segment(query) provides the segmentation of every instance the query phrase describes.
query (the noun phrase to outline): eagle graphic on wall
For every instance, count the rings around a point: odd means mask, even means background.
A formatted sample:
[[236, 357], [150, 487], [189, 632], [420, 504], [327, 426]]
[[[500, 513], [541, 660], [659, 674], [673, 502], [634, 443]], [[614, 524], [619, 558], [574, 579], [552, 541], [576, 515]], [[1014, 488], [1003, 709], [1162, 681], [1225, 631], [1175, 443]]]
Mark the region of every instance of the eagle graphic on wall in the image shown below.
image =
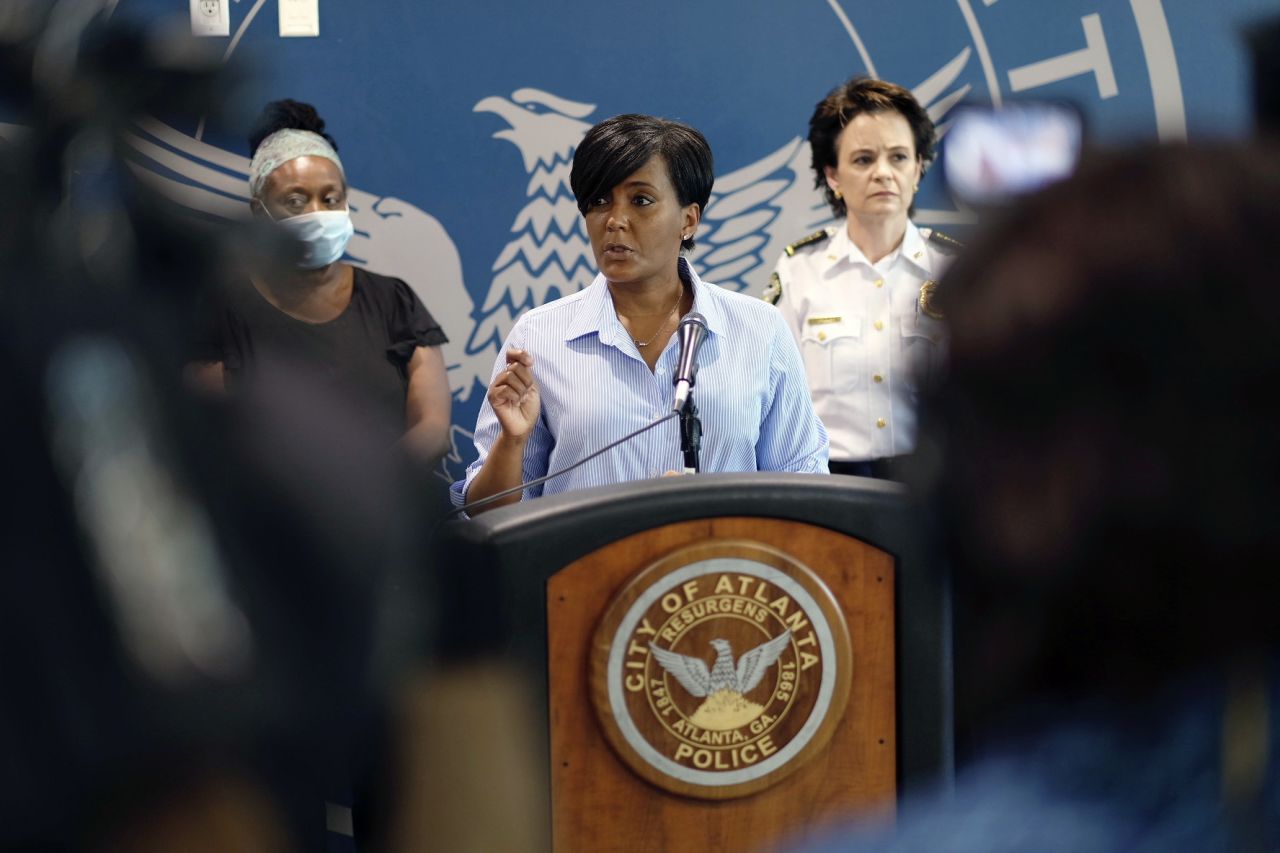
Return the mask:
[[[583, 135], [595, 122], [596, 105], [570, 100], [536, 88], [516, 89], [510, 96], [489, 96], [476, 103], [472, 111], [497, 115], [508, 125], [492, 135], [518, 148], [527, 177], [525, 204], [513, 215], [509, 238], [491, 267], [492, 279], [478, 307], [467, 353], [489, 352], [491, 363], [521, 312], [588, 286], [596, 273], [588, 237], [569, 184], [573, 155]], [[695, 237], [698, 245], [688, 258], [702, 279], [731, 290], [761, 294], [774, 264], [789, 243], [833, 222], [824, 198], [814, 187], [807, 141], [795, 136], [755, 162], [715, 178], [712, 194]], [[952, 88], [971, 56], [967, 47], [912, 90], [944, 135], [946, 113], [970, 92], [968, 84]], [[919, 210], [915, 220], [927, 225], [940, 211]]]

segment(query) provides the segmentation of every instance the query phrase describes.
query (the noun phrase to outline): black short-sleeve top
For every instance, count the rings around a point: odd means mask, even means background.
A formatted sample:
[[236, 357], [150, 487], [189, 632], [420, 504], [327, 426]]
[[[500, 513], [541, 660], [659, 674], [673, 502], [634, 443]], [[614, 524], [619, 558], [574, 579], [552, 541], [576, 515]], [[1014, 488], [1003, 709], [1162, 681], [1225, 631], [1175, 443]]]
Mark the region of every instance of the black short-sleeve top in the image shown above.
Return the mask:
[[200, 361], [222, 361], [231, 390], [265, 360], [275, 358], [308, 366], [333, 382], [366, 397], [369, 403], [403, 423], [408, 380], [407, 366], [417, 346], [438, 346], [448, 340], [441, 328], [406, 282], [353, 267], [353, 283], [350, 303], [341, 314], [329, 322], [315, 323], [299, 320], [277, 309], [247, 280], [238, 283], [227, 291], [203, 340], [197, 342], [193, 356]]

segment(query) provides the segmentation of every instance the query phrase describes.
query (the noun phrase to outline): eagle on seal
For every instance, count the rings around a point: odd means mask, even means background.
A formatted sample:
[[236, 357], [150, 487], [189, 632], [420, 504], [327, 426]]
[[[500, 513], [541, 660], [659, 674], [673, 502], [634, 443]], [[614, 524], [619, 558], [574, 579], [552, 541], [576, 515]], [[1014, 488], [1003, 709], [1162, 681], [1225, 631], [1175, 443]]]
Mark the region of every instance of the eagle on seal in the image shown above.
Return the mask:
[[669, 673], [692, 695], [699, 698], [706, 697], [721, 691], [727, 691], [741, 695], [746, 694], [760, 683], [766, 671], [779, 657], [790, 641], [792, 633], [788, 630], [743, 654], [735, 664], [731, 644], [725, 639], [712, 639], [709, 644], [717, 651], [710, 671], [704, 661], [696, 657], [683, 655], [649, 644], [650, 650], [663, 669]]

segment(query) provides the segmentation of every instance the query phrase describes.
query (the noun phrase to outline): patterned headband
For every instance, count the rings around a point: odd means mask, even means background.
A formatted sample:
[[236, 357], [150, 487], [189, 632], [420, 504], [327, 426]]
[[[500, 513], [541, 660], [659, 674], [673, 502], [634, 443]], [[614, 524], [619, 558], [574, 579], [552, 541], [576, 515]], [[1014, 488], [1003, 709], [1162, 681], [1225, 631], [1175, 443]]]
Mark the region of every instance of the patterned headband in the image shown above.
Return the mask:
[[265, 138], [254, 153], [250, 166], [249, 177], [251, 196], [257, 199], [268, 176], [276, 169], [288, 161], [304, 156], [317, 156], [326, 158], [335, 163], [345, 179], [345, 172], [336, 151], [322, 136], [310, 131], [294, 129], [282, 129]]

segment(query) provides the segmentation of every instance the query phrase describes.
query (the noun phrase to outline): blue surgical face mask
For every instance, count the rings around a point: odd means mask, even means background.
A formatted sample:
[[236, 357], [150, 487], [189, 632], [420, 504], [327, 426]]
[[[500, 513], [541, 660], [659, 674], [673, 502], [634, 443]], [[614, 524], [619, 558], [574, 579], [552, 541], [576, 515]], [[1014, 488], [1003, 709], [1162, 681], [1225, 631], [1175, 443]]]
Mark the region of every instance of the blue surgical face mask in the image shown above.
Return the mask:
[[299, 215], [275, 221], [303, 245], [302, 257], [298, 259], [297, 265], [304, 269], [317, 269], [331, 264], [341, 258], [354, 231], [348, 209], [332, 211], [318, 211]]

